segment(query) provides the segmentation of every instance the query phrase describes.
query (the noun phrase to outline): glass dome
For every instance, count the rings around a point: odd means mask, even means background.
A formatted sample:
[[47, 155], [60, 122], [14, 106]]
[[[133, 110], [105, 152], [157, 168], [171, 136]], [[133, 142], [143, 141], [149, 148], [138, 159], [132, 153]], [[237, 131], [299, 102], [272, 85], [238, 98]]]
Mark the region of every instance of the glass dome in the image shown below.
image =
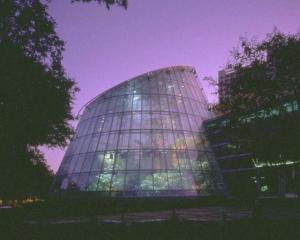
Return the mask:
[[203, 121], [211, 117], [206, 99], [198, 82], [195, 69], [187, 66], [177, 66], [157, 70], [135, 77], [116, 86], [99, 95], [86, 106], [78, 124], [75, 134], [66, 152], [55, 178], [52, 189], [56, 193], [92, 192], [100, 196], [115, 197], [150, 197], [181, 196], [198, 196], [220, 194], [223, 189], [223, 183], [218, 166], [212, 154], [208, 143], [202, 130]]

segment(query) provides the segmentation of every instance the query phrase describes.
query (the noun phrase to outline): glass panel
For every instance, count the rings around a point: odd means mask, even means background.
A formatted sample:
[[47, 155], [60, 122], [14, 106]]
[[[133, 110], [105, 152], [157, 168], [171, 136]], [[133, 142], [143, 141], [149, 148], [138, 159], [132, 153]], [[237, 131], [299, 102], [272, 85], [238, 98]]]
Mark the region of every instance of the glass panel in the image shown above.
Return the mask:
[[126, 178], [126, 185], [125, 187], [126, 191], [137, 191], [139, 188], [139, 174], [137, 173], [127, 173]]
[[74, 172], [80, 172], [81, 167], [83, 163], [85, 156], [85, 154], [80, 154], [82, 155], [79, 155], [76, 165], [73, 171]]
[[134, 114], [133, 112], [132, 119], [132, 123], [131, 128], [134, 129], [140, 129], [141, 127], [141, 113], [139, 113], [135, 112]]
[[104, 154], [103, 162], [103, 166], [102, 169], [105, 170], [112, 170], [114, 165], [115, 157], [116, 156], [115, 152], [111, 151], [109, 151]]
[[116, 131], [120, 129], [121, 117], [120, 115], [115, 115], [113, 118], [112, 126], [111, 127], [111, 131]]
[[175, 144], [174, 137], [172, 132], [165, 132], [163, 133], [165, 148], [168, 149], [175, 149]]
[[187, 116], [188, 115], [185, 115], [181, 114], [180, 116], [182, 127], [183, 130], [187, 131], [191, 131], [189, 123]]
[[152, 151], [150, 150], [143, 150], [141, 153], [140, 169], [143, 170], [147, 170], [152, 169]]
[[183, 132], [174, 132], [175, 142], [176, 145], [176, 149], [186, 149], [187, 147], [185, 139]]
[[142, 98], [142, 110], [145, 111], [150, 111], [151, 109], [151, 99], [149, 95], [143, 95]]
[[81, 168], [81, 172], [86, 172], [90, 171], [90, 169], [94, 159], [94, 155], [96, 154], [93, 153], [88, 153], [88, 155], [87, 153], [83, 164]]
[[163, 136], [161, 132], [155, 131], [156, 132], [152, 132], [152, 148], [164, 148], [163, 140]]
[[118, 148], [121, 149], [128, 149], [128, 144], [129, 134], [127, 133], [120, 133], [119, 138], [119, 143]]
[[83, 191], [85, 190], [88, 183], [88, 179], [89, 175], [88, 173], [84, 173], [80, 174], [79, 178], [77, 182], [77, 183], [79, 190]]
[[158, 170], [162, 170], [166, 169], [165, 154], [161, 151], [153, 151], [153, 169]]
[[152, 117], [152, 129], [161, 129], [162, 127], [161, 119], [161, 115], [156, 113], [153, 113], [151, 117]]
[[89, 124], [87, 134], [90, 134], [94, 132], [95, 126], [97, 122], [97, 118], [93, 117], [95, 118], [91, 118], [89, 121]]
[[152, 173], [141, 173], [140, 176], [140, 190], [153, 190], [153, 178]]
[[151, 147], [151, 132], [142, 132], [141, 135], [141, 147], [142, 149], [146, 149]]
[[179, 165], [178, 160], [176, 153], [176, 151], [166, 151], [166, 156], [167, 168], [170, 169], [179, 169]]
[[142, 93], [145, 94], [149, 94], [150, 90], [149, 92], [149, 81], [147, 77], [144, 77], [142, 81], [141, 80], [142, 88]]
[[98, 187], [97, 191], [108, 191], [110, 190], [110, 186], [112, 175], [111, 173], [102, 173], [99, 178]]
[[69, 166], [68, 171], [69, 174], [75, 171], [74, 170], [74, 169], [77, 163], [77, 158], [78, 160], [79, 155], [74, 155], [72, 158], [72, 159]]
[[123, 112], [124, 102], [123, 98], [121, 101], [120, 98], [117, 98], [116, 102], [115, 109], [114, 113]]
[[159, 91], [160, 94], [164, 94], [166, 93], [165, 78], [166, 78], [165, 73], [162, 72], [157, 80], [158, 87]]
[[188, 153], [185, 151], [177, 151], [177, 156], [179, 160], [179, 163], [180, 169], [191, 169], [192, 167], [190, 162]]
[[174, 115], [171, 115], [171, 119], [174, 131], [175, 130], [182, 130], [181, 123], [180, 124], [180, 119], [179, 115], [175, 114], [177, 115], [172, 114]]
[[99, 143], [98, 144], [97, 149], [98, 151], [105, 150], [106, 148], [106, 146], [108, 138], [108, 134], [103, 134], [105, 135], [100, 135]]
[[192, 107], [189, 99], [187, 98], [185, 98], [184, 101], [185, 108], [187, 113], [189, 114], [193, 114], [194, 112], [193, 113], [193, 108]]
[[101, 168], [104, 155], [105, 154], [101, 152], [97, 152], [95, 156], [95, 158], [92, 165], [91, 171], [100, 171]]
[[103, 124], [105, 120], [105, 117], [103, 116], [98, 118], [97, 119], [95, 128], [95, 132], [101, 132], [103, 128]]
[[127, 166], [127, 170], [134, 170], [139, 169], [139, 165], [140, 153], [139, 151], [129, 151], [128, 154]]
[[126, 151], [123, 152], [122, 150], [121, 152], [117, 153], [117, 155], [115, 163], [115, 168], [113, 169], [118, 170], [125, 170], [127, 160], [128, 156], [128, 152]]
[[146, 113], [143, 113], [142, 116], [142, 129], [151, 129], [151, 115]]
[[171, 190], [178, 190], [182, 189], [182, 185], [181, 176], [179, 172], [172, 172], [168, 171], [169, 188]]
[[106, 145], [106, 150], [113, 150], [117, 149], [118, 139], [119, 134], [117, 133], [110, 133], [107, 146]]
[[112, 120], [112, 116], [109, 116], [105, 118], [104, 124], [102, 130], [104, 132], [109, 131], [111, 126]]
[[157, 94], [158, 92], [157, 79], [152, 77], [150, 79], [150, 92], [153, 94]]
[[100, 102], [97, 110], [97, 114], [100, 115], [105, 114], [107, 109], [108, 103], [108, 101], [107, 100], [103, 100], [101, 103]]
[[154, 111], [160, 111], [160, 106], [159, 95], [155, 95], [157, 96], [152, 96], [151, 101], [151, 110]]
[[117, 173], [114, 174], [113, 177], [111, 189], [111, 191], [122, 191], [124, 187], [125, 180], [124, 177], [125, 179], [125, 174], [117, 172]]
[[183, 101], [184, 100], [180, 97], [176, 96], [176, 101], [178, 109], [179, 112], [184, 113], [185, 113], [185, 109]]
[[166, 172], [157, 172], [153, 173], [154, 186], [154, 190], [167, 190], [168, 188], [168, 177]]
[[189, 149], [196, 149], [196, 145], [194, 139], [193, 134], [191, 133], [184, 132], [186, 142], [188, 150]]
[[162, 122], [162, 128], [166, 130], [172, 130], [172, 125], [171, 116], [166, 114], [162, 114], [161, 116]]
[[97, 189], [99, 177], [100, 174], [92, 173], [94, 174], [90, 174], [89, 179], [86, 186], [86, 191], [96, 191]]
[[140, 94], [141, 93], [142, 85], [142, 78], [140, 77], [134, 80], [134, 93]]
[[91, 138], [91, 136], [84, 136], [86, 137], [82, 137], [83, 141], [82, 145], [80, 149], [80, 153], [84, 153], [87, 152]]
[[133, 95], [128, 95], [124, 97], [124, 111], [131, 111], [132, 109], [132, 103]]
[[132, 110], [135, 111], [141, 111], [141, 95], [137, 95], [135, 94], [133, 98], [133, 105]]
[[93, 135], [89, 146], [89, 150], [87, 151], [92, 152], [96, 151], [98, 143], [98, 142], [100, 135], [98, 134], [94, 135]]
[[196, 151], [188, 151], [189, 153], [189, 155], [193, 171], [194, 170], [200, 170], [201, 168], [201, 164], [199, 160], [198, 159], [198, 152]]
[[113, 97], [114, 98], [110, 98], [109, 101], [108, 108], [107, 109], [107, 113], [111, 113], [115, 112], [114, 109], [115, 103], [117, 98]]
[[123, 115], [122, 120], [121, 126], [121, 130], [127, 130], [131, 128], [131, 114], [126, 114], [128, 115]]
[[129, 149], [139, 149], [141, 144], [140, 135], [140, 133], [138, 132], [131, 132], [130, 137], [129, 145]]

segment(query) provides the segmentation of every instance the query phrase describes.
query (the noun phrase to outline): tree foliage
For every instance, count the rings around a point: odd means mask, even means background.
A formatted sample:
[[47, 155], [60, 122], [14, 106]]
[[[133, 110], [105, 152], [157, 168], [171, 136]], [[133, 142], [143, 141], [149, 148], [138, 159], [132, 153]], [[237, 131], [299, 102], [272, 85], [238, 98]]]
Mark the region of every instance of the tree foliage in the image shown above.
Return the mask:
[[[55, 31], [55, 22], [47, 12], [47, 6], [36, 0], [0, 0], [0, 117], [0, 193], [13, 193], [17, 188], [21, 189], [26, 182], [21, 180], [21, 175], [26, 179], [26, 171], [22, 171], [22, 168], [26, 169], [30, 166], [35, 166], [36, 171], [43, 168], [48, 169], [44, 160], [37, 147], [44, 144], [50, 147], [59, 146], [65, 146], [73, 130], [69, 123], [73, 118], [71, 111], [71, 105], [77, 90], [74, 81], [67, 76], [61, 63], [64, 44]], [[10, 190], [8, 186], [16, 186]]]
[[228, 135], [234, 141], [247, 140], [247, 144], [248, 151], [252, 152], [254, 160], [271, 162], [298, 161], [300, 156], [300, 147], [299, 143], [300, 133], [300, 67], [300, 34], [285, 34], [276, 30], [260, 42], [246, 39], [242, 39], [240, 48], [232, 52], [235, 76], [225, 87], [230, 93], [230, 97], [216, 106], [217, 110], [228, 115], [231, 124], [226, 129]]
[[225, 113], [239, 113], [257, 110], [264, 108], [268, 109], [282, 105], [282, 103], [294, 100], [300, 98], [300, 34], [285, 34], [276, 30], [267, 36], [266, 39], [260, 42], [243, 38], [239, 49], [235, 49], [232, 53], [234, 70], [237, 76], [225, 86], [231, 93], [230, 99], [219, 104], [216, 108]]
[[111, 9], [109, 8], [114, 5], [120, 6], [126, 9], [127, 9], [128, 3], [128, 1], [126, 0], [72, 0], [72, 3], [77, 2], [89, 3], [90, 2], [96, 2], [100, 4], [104, 4], [107, 8], [107, 9]]

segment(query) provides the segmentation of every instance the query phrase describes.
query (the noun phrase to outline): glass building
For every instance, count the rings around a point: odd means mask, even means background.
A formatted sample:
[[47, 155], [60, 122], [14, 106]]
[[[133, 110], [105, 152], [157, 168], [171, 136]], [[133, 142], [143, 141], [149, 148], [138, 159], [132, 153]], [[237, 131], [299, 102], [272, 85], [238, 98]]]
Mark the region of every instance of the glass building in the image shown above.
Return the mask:
[[175, 66], [146, 73], [126, 81], [110, 89], [99, 95], [87, 104], [81, 117], [74, 136], [66, 152], [53, 184], [52, 191], [59, 193], [78, 192], [92, 192], [100, 196], [115, 197], [148, 197], [183, 196], [202, 196], [219, 194], [223, 193], [223, 181], [217, 164], [211, 153], [209, 145], [202, 130], [203, 121], [212, 117], [208, 109], [207, 101], [199, 84], [195, 69], [188, 66]]

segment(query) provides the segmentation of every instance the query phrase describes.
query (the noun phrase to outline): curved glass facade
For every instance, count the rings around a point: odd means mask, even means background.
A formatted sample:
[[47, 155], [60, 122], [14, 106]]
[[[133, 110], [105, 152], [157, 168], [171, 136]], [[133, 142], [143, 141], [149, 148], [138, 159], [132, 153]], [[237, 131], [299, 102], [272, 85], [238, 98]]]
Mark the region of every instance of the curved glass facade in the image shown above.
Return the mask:
[[203, 121], [211, 117], [207, 107], [207, 102], [199, 85], [195, 69], [187, 66], [178, 66], [158, 70], [144, 74], [124, 82], [101, 94], [86, 106], [78, 124], [75, 135], [68, 148], [54, 181], [53, 190], [57, 192], [79, 191], [94, 192], [102, 196], [138, 197], [169, 196], [193, 196], [218, 194], [222, 192], [223, 183], [216, 162], [212, 156], [211, 152], [202, 130]]

